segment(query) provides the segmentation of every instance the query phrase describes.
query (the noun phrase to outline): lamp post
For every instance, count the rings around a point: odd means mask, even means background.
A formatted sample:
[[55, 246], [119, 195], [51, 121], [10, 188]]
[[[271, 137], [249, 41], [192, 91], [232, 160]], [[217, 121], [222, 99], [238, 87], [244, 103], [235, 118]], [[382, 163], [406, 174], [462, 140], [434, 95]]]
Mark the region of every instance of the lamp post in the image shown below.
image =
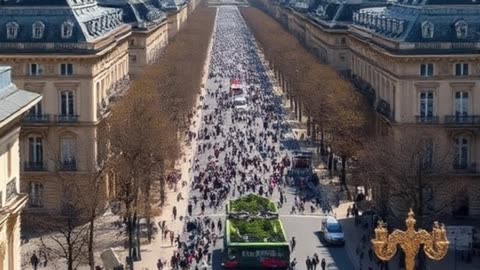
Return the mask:
[[406, 220], [407, 229], [406, 231], [396, 230], [389, 235], [384, 223], [381, 220], [375, 230], [375, 239], [371, 240], [374, 251], [378, 258], [384, 261], [389, 261], [395, 254], [397, 250], [397, 245], [400, 245], [405, 254], [405, 260], [406, 270], [414, 270], [415, 262], [415, 258], [422, 244], [425, 254], [432, 260], [442, 260], [447, 253], [449, 242], [446, 237], [446, 231], [444, 225], [439, 225], [438, 221], [434, 223], [432, 234], [422, 229], [415, 231], [415, 224], [416, 222], [413, 211], [411, 209]]

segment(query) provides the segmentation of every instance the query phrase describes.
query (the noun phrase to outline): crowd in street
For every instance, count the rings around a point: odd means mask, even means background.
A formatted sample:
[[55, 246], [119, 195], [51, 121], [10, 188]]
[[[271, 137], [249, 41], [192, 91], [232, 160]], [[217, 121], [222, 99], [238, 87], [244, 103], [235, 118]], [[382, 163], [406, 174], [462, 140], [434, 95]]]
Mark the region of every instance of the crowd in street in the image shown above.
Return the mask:
[[[285, 191], [289, 183], [287, 172], [291, 163], [289, 150], [284, 148], [282, 143], [288, 127], [281, 109], [279, 97], [274, 94], [271, 83], [259, 56], [254, 38], [244, 22], [237, 8], [231, 7], [223, 7], [218, 9], [215, 32], [205, 96], [199, 97], [203, 104], [197, 109], [202, 110], [202, 124], [199, 130], [190, 132], [190, 140], [197, 140], [197, 147], [193, 163], [191, 189], [188, 200], [188, 216], [179, 218], [185, 219], [185, 229], [183, 235], [177, 236], [174, 242], [179, 247], [172, 256], [168, 264], [159, 260], [157, 269], [162, 269], [166, 266], [175, 269], [210, 269], [212, 261], [211, 247], [215, 246], [217, 239], [223, 235], [222, 218], [212, 218], [205, 212], [223, 214], [224, 204], [227, 200], [250, 193], [256, 193], [262, 196], [279, 198], [277, 203], [280, 208], [288, 200]], [[247, 108], [237, 109], [233, 100], [235, 94], [230, 91], [230, 79], [237, 79], [243, 83], [243, 94], [247, 100]], [[304, 211], [308, 203], [311, 211], [316, 211], [318, 200], [310, 201], [299, 195], [295, 200], [292, 212]], [[177, 219], [176, 206], [172, 210], [172, 218]]]

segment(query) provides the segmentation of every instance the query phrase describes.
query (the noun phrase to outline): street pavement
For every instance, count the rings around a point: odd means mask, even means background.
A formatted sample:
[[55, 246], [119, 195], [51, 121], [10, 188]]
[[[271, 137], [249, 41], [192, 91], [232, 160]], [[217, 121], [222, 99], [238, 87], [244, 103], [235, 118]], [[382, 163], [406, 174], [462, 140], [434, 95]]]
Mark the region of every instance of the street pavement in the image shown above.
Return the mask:
[[[192, 217], [184, 218], [188, 220], [203, 219], [208, 217], [215, 222], [220, 219], [224, 221], [225, 203], [253, 191], [258, 192], [261, 186], [266, 191], [271, 180], [275, 175], [271, 162], [285, 156], [292, 157], [292, 151], [300, 149], [291, 142], [296, 139], [286, 118], [280, 97], [274, 94], [272, 87], [273, 83], [266, 73], [266, 68], [262, 63], [256, 44], [236, 7], [220, 7], [217, 15], [215, 36], [209, 73], [214, 74], [206, 82], [207, 94], [203, 96], [201, 107], [203, 116], [196, 138], [197, 147], [193, 160], [192, 176], [197, 179], [190, 179], [192, 190], [187, 194], [181, 195], [192, 204]], [[327, 261], [327, 269], [354, 269], [344, 248], [340, 247], [331, 248], [325, 247], [321, 240], [320, 225], [326, 215], [322, 208], [328, 212], [330, 204], [322, 198], [330, 197], [321, 190], [311, 190], [316, 194], [307, 194], [290, 185], [284, 185], [281, 189], [286, 201], [279, 210], [281, 220], [284, 224], [288, 239], [297, 238], [297, 246], [291, 257], [298, 260], [297, 270], [306, 269], [305, 262], [307, 256], [311, 257], [316, 253]], [[256, 102], [252, 101], [254, 93], [249, 93], [248, 113], [239, 113], [228, 104], [229, 80], [235, 77], [245, 81], [256, 81], [248, 76], [253, 70], [259, 80], [250, 84], [255, 86], [255, 91], [263, 91], [258, 94], [264, 99]], [[204, 182], [199, 180], [209, 166], [214, 166], [215, 170], [227, 171], [232, 167], [230, 163], [235, 160], [239, 168], [242, 158], [248, 159], [261, 156], [261, 164], [269, 167], [264, 170], [248, 165], [244, 168], [245, 178], [223, 174], [221, 187], [213, 187], [212, 183], [198, 188]], [[223, 247], [222, 234], [219, 234], [215, 245], [212, 249], [212, 269], [220, 269], [221, 251]], [[312, 198], [318, 197], [322, 202], [318, 205], [307, 199], [304, 214], [297, 211], [292, 213], [292, 207], [295, 203], [295, 198], [306, 195]], [[276, 105], [275, 114], [265, 112], [266, 108], [264, 101]], [[270, 196], [271, 201], [278, 202], [280, 197], [279, 189], [275, 188]], [[179, 240], [187, 242], [193, 237], [185, 232]], [[261, 142], [253, 143], [245, 138], [265, 138]], [[280, 138], [263, 134], [271, 130]], [[206, 193], [199, 190], [210, 187], [207, 197], [202, 198]], [[238, 151], [232, 151], [229, 141], [239, 149]], [[206, 206], [202, 216], [201, 201], [205, 202]], [[274, 151], [262, 151], [258, 145], [268, 148]], [[209, 200], [210, 193], [216, 194], [216, 199]], [[222, 149], [215, 158], [215, 149]], [[269, 126], [266, 132], [263, 128], [266, 122]], [[310, 210], [311, 205], [315, 205], [315, 212]], [[194, 197], [198, 202], [195, 206], [192, 201]], [[227, 195], [222, 196], [224, 188]], [[253, 176], [258, 176], [259, 180], [255, 180]], [[209, 201], [214, 203], [209, 208]], [[240, 140], [244, 143], [237, 144]]]

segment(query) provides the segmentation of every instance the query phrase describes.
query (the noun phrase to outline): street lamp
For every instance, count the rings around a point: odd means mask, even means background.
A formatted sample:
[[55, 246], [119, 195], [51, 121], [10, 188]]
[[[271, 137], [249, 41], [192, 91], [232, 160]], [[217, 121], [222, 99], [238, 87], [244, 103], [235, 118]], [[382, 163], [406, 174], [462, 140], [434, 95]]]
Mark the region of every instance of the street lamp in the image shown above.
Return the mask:
[[406, 220], [407, 230], [403, 231], [397, 229], [389, 235], [384, 223], [381, 220], [375, 230], [375, 239], [370, 240], [376, 255], [383, 261], [389, 261], [395, 254], [397, 250], [397, 244], [401, 247], [405, 253], [405, 260], [406, 270], [414, 270], [415, 258], [422, 244], [424, 252], [430, 259], [437, 260], [443, 259], [447, 252], [449, 243], [446, 237], [446, 231], [444, 225], [439, 225], [438, 221], [434, 223], [432, 234], [422, 229], [415, 231], [414, 227], [416, 222], [412, 209], [411, 209]]

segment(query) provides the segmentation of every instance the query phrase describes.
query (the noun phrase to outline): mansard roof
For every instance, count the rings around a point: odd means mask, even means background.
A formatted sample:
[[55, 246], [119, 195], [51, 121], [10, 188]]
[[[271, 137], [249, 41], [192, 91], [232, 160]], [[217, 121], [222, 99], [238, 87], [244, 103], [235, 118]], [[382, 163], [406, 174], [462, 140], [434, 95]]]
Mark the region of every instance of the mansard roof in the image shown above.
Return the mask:
[[385, 0], [315, 0], [317, 1], [312, 1], [307, 10], [303, 12], [306, 13], [309, 18], [319, 24], [326, 26], [330, 28], [346, 28], [348, 24], [352, 23], [353, 19], [353, 13], [358, 10], [362, 8], [379, 6], [380, 5], [386, 5]]
[[155, 5], [161, 9], [165, 11], [174, 11], [178, 10], [183, 6], [186, 4], [186, 0], [153, 0]]
[[[394, 41], [398, 43], [413, 44], [409, 46], [405, 45], [402, 48], [411, 49], [430, 48], [435, 49], [430, 51], [440, 51], [444, 49], [464, 49], [467, 51], [478, 50], [476, 43], [480, 40], [480, 35], [477, 31], [480, 27], [480, 5], [471, 1], [461, 0], [420, 0], [414, 6], [414, 1], [410, 0], [398, 0], [393, 5], [382, 8], [374, 8], [362, 9], [358, 12], [354, 14], [354, 24], [351, 29], [358, 29], [362, 31], [371, 32], [387, 40]], [[469, 4], [468, 8], [465, 8], [465, 4]]]
[[130, 23], [136, 28], [145, 29], [157, 25], [165, 20], [166, 20], [166, 14], [161, 10], [154, 5], [151, 0], [98, 0], [99, 5], [109, 7], [115, 7], [123, 9], [123, 22]]
[[480, 2], [476, 0], [395, 0], [394, 2], [398, 4], [412, 5], [416, 6], [435, 5], [480, 5]]
[[[125, 26], [122, 21], [122, 9], [103, 7], [98, 6], [96, 0], [6, 0], [0, 7], [0, 53], [13, 48], [18, 49], [16, 44], [22, 44], [24, 51], [40, 51], [51, 50], [58, 51], [66, 46], [58, 44], [75, 44], [78, 48], [79, 44], [92, 43], [107, 36], [118, 29]], [[34, 38], [34, 24], [44, 27], [38, 30], [41, 33]], [[63, 25], [70, 27], [71, 33], [63, 32]], [[16, 32], [9, 28], [13, 25], [16, 30]]]
[[12, 83], [11, 78], [11, 67], [5, 66], [0, 66], [0, 129], [6, 126], [13, 118], [17, 117], [32, 107], [41, 100], [41, 95], [39, 94], [18, 89], [15, 84]]

